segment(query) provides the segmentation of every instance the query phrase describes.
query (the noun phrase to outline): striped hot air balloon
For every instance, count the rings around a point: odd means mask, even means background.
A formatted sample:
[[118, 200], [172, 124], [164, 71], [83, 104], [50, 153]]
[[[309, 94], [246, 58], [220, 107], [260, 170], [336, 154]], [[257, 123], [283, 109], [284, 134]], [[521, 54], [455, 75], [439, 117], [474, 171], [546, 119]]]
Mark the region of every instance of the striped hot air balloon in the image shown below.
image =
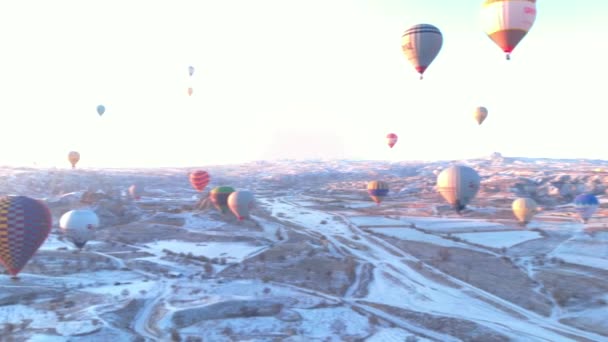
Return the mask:
[[200, 192], [201, 191], [208, 185], [210, 181], [210, 177], [209, 173], [203, 170], [199, 170], [192, 172], [189, 176], [189, 180], [194, 189], [195, 189]]
[[24, 196], [6, 196], [0, 198], [0, 260], [9, 273], [14, 277], [22, 270], [46, 239], [51, 229], [52, 221], [52, 216], [46, 204], [41, 201]]
[[460, 165], [455, 165], [443, 170], [439, 175], [438, 174], [436, 185], [438, 191], [447, 202], [452, 205], [459, 214], [475, 196], [480, 188], [480, 177], [476, 171], [468, 166]]
[[533, 199], [526, 197], [516, 198], [512, 203], [512, 209], [515, 216], [522, 225], [526, 225], [536, 213], [537, 209], [537, 204]]
[[73, 169], [74, 169], [76, 165], [80, 158], [80, 154], [78, 152], [74, 151], [70, 151], [68, 155], [68, 159], [71, 164]]
[[485, 119], [486, 119], [488, 114], [488, 110], [484, 107], [482, 106], [480, 106], [476, 108], [474, 114], [474, 119], [477, 121], [478, 125], [481, 125]]
[[216, 209], [225, 214], [229, 211], [228, 202], [228, 196], [236, 190], [229, 186], [220, 186], [211, 190], [209, 196], [212, 202]]
[[532, 27], [536, 17], [536, 0], [485, 0], [482, 6], [481, 15], [483, 29], [492, 41], [501, 48], [506, 55], [508, 61], [511, 53]]
[[393, 133], [389, 133], [386, 137], [388, 145], [391, 149], [395, 145], [398, 140], [398, 136], [397, 135]]
[[382, 201], [384, 197], [388, 194], [389, 190], [389, 186], [387, 182], [381, 181], [372, 181], [367, 183], [367, 190], [369, 195], [378, 206]]
[[438, 54], [442, 46], [443, 40], [442, 34], [438, 28], [429, 24], [419, 24], [411, 27], [403, 33], [401, 42], [402, 50], [405, 56], [420, 75], [420, 79], [423, 79], [423, 74]]

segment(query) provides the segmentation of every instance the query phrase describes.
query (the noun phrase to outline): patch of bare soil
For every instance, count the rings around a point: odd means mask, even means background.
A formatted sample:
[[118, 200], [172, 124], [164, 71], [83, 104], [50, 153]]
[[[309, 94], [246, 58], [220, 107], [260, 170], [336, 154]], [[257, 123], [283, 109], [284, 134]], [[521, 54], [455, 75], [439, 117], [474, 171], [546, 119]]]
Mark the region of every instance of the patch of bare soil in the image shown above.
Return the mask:
[[425, 328], [429, 330], [456, 337], [464, 341], [477, 341], [481, 342], [506, 341], [510, 341], [509, 337], [501, 334], [495, 331], [471, 321], [450, 317], [434, 315], [408, 310], [387, 305], [362, 301], [359, 303], [373, 307], [402, 318], [414, 324]]
[[544, 288], [556, 301], [561, 307], [570, 308], [592, 308], [606, 305], [605, 301], [603, 298], [608, 292], [608, 281], [603, 275], [595, 276], [591, 273], [587, 276], [584, 268], [579, 268], [572, 266], [561, 265], [556, 268], [544, 268], [536, 272], [535, 278], [543, 284]]
[[552, 306], [549, 300], [533, 290], [537, 286], [536, 282], [514, 264], [507, 257], [497, 257], [493, 255], [460, 248], [438, 246], [426, 243], [393, 239], [393, 243], [424, 262], [452, 276], [522, 307], [546, 316], [551, 313]]
[[327, 248], [319, 244], [319, 240], [313, 240], [301, 234], [290, 232], [288, 241], [274, 246], [264, 252], [246, 260], [237, 266], [228, 268], [221, 272], [219, 276], [239, 279], [246, 278], [261, 279], [266, 282], [271, 281], [289, 284], [339, 296], [344, 295], [348, 288], [355, 280], [355, 270], [357, 263], [352, 257], [337, 257], [331, 254]]

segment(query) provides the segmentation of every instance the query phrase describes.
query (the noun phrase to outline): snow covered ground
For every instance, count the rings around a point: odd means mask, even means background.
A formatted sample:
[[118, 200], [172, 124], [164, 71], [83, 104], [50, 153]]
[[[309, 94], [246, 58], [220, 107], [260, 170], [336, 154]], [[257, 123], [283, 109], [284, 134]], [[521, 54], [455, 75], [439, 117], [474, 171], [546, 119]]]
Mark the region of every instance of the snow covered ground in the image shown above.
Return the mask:
[[[106, 223], [80, 253], [54, 230], [16, 280], [0, 274], [0, 334], [22, 341], [167, 340], [180, 336], [182, 340], [243, 341], [498, 341], [608, 341], [608, 328], [604, 318], [608, 313], [608, 234], [603, 225], [604, 212], [600, 210], [586, 226], [571, 216], [568, 200], [553, 194], [539, 200], [545, 208], [525, 227], [518, 226], [508, 208], [520, 181], [526, 177], [545, 177], [545, 170], [560, 170], [560, 178], [572, 166], [566, 161], [543, 160], [541, 164], [526, 160], [503, 165], [480, 159], [465, 162], [485, 172], [484, 187], [495, 190], [481, 191], [461, 217], [440, 207], [445, 205], [433, 189], [433, 172], [441, 163], [386, 163], [375, 161], [281, 161], [207, 167], [214, 182], [200, 194], [189, 187], [186, 168], [59, 170], [23, 168], [0, 168], [0, 190], [6, 193], [22, 193], [46, 199], [55, 217], [70, 208], [83, 206], [79, 198], [88, 191], [98, 197], [89, 205]], [[239, 222], [230, 215], [222, 215], [204, 201], [209, 190], [218, 184], [253, 190], [257, 197], [252, 219]], [[365, 201], [364, 185], [373, 166], [375, 179], [385, 177], [398, 193], [380, 205]], [[147, 185], [142, 200], [131, 201], [124, 190], [137, 181]], [[578, 170], [571, 179], [597, 176]]]

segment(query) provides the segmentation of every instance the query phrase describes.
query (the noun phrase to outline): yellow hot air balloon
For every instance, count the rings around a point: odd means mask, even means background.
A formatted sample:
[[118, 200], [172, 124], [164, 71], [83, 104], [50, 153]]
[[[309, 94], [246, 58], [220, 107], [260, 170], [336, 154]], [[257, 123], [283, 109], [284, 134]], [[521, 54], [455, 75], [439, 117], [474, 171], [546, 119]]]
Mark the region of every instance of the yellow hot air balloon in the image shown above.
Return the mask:
[[506, 59], [510, 60], [510, 54], [531, 28], [536, 18], [536, 0], [485, 0], [482, 6], [481, 15], [483, 31], [506, 53]]
[[474, 117], [478, 124], [479, 125], [481, 125], [486, 118], [488, 114], [488, 112], [486, 108], [482, 106], [478, 107], [477, 107], [474, 113]]
[[536, 213], [537, 209], [537, 204], [533, 199], [526, 197], [521, 197], [514, 200], [512, 204], [512, 209], [514, 214], [518, 220], [522, 225], [526, 225]]

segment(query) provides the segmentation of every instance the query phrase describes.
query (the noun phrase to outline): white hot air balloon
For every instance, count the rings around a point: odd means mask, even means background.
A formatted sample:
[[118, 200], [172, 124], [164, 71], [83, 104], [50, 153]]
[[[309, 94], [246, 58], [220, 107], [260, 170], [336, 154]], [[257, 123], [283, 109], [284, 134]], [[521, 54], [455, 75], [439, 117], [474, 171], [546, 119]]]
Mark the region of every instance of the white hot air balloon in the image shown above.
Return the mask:
[[513, 50], [530, 30], [536, 18], [536, 0], [485, 0], [482, 6], [481, 15], [482, 25], [483, 29], [492, 41], [501, 48], [506, 55], [508, 61]]
[[242, 220], [250, 217], [250, 211], [253, 206], [254, 202], [254, 197], [253, 193], [247, 190], [240, 190], [232, 193], [228, 196], [227, 202], [228, 206], [238, 220]]
[[95, 231], [99, 226], [99, 219], [94, 211], [85, 209], [77, 209], [66, 212], [62, 215], [59, 222], [59, 225], [62, 232], [77, 248], [82, 249], [87, 242], [88, 241], [94, 238]]
[[437, 183], [436, 187], [438, 191], [447, 202], [452, 205], [459, 214], [476, 195], [480, 188], [480, 177], [476, 171], [468, 166], [460, 165], [455, 165], [443, 170], [437, 177]]

